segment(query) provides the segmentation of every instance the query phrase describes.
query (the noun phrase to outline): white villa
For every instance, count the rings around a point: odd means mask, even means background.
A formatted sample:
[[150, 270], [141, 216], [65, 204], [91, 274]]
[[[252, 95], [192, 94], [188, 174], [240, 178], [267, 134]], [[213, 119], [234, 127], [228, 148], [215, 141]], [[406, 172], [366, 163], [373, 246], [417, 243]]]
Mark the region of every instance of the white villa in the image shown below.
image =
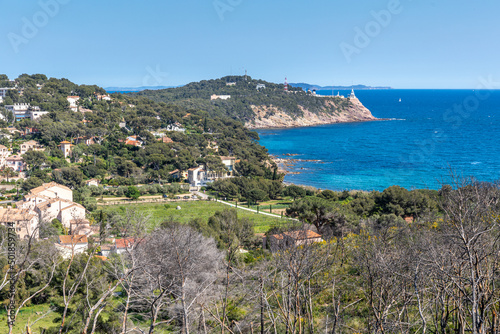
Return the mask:
[[16, 122], [26, 118], [31, 118], [29, 119], [35, 120], [39, 118], [44, 115], [50, 113], [47, 111], [41, 111], [39, 107], [37, 106], [32, 106], [28, 103], [20, 103], [22, 104], [6, 105], [5, 108], [9, 111], [10, 111], [14, 114]]
[[215, 94], [211, 95], [211, 100], [218, 100], [216, 99], [226, 100], [230, 98], [232, 96], [228, 95], [218, 95]]
[[75, 112], [79, 111], [78, 110], [78, 106], [77, 102], [79, 101], [80, 97], [78, 96], [67, 96], [67, 101], [68, 101], [70, 105], [70, 109]]

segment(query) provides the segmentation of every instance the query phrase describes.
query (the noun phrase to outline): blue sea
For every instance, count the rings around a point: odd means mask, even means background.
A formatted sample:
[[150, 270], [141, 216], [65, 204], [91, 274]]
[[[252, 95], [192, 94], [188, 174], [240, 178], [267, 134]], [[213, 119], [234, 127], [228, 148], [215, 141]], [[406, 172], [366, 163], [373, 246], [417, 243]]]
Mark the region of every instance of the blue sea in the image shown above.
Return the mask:
[[[313, 186], [321, 189], [344, 190], [382, 190], [392, 185], [397, 185], [410, 189], [439, 189], [442, 184], [449, 183], [451, 172], [467, 177], [472, 176], [481, 181], [495, 181], [500, 179], [500, 90], [361, 90], [354, 93], [376, 118], [386, 118], [391, 120], [369, 122], [336, 124], [301, 128], [259, 130], [260, 144], [266, 147], [271, 154], [281, 158], [297, 159], [289, 170], [300, 174], [287, 174], [284, 181], [296, 184]], [[320, 91], [319, 94], [332, 95], [332, 91]], [[348, 95], [349, 91], [340, 91], [340, 95]]]

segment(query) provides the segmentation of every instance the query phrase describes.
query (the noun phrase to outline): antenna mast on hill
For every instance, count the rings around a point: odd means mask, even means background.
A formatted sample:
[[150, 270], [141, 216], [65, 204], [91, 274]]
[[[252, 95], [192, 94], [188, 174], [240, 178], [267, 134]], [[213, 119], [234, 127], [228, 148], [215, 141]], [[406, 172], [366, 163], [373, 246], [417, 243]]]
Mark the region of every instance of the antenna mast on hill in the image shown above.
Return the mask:
[[288, 87], [287, 78], [285, 77], [284, 91], [287, 92], [288, 92]]
[[245, 81], [247, 81], [247, 71], [245, 68]]

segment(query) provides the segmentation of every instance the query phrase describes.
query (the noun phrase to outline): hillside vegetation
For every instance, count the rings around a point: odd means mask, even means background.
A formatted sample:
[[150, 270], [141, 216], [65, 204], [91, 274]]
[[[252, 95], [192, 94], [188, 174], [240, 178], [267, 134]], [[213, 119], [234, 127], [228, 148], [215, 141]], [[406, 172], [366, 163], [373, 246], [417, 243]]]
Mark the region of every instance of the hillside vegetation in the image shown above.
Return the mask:
[[[345, 121], [368, 120], [373, 118], [367, 109], [354, 103], [349, 98], [331, 97], [318, 97], [309, 92], [304, 92], [302, 88], [288, 86], [288, 92], [284, 92], [284, 84], [277, 84], [242, 76], [228, 76], [223, 78], [190, 83], [182, 87], [159, 90], [147, 90], [135, 93], [130, 93], [131, 96], [145, 96], [157, 102], [172, 103], [187, 108], [202, 109], [214, 116], [227, 116], [243, 122], [248, 127], [271, 127], [276, 121], [265, 122], [260, 126], [258, 121], [267, 118], [271, 119], [275, 114], [289, 118], [290, 122], [283, 124], [276, 124], [277, 127], [298, 126], [301, 118], [306, 118], [314, 115], [324, 119], [316, 124], [333, 123], [337, 121]], [[217, 99], [211, 100], [211, 95], [230, 95], [229, 99]], [[264, 85], [266, 87], [257, 89], [257, 85]], [[364, 113], [363, 117], [358, 117], [360, 112]], [[293, 120], [300, 120], [295, 124]]]

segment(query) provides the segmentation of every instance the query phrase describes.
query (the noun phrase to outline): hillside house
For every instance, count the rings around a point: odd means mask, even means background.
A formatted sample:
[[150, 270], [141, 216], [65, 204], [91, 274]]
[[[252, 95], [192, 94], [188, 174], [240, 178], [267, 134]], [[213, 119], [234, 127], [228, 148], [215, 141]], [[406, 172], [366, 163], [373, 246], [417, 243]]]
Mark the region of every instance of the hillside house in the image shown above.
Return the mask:
[[232, 96], [228, 95], [218, 95], [215, 94], [211, 95], [211, 100], [218, 100], [216, 99], [226, 100], [230, 98]]
[[290, 247], [294, 247], [316, 243], [323, 242], [321, 235], [317, 233], [310, 230], [298, 230], [296, 231], [289, 231], [269, 236], [267, 240], [267, 245], [271, 251], [275, 251], [286, 248]]
[[14, 88], [0, 88], [0, 96], [1, 98], [5, 98], [7, 96], [7, 92], [10, 90], [16, 89]]
[[6, 163], [5, 166], [12, 169], [17, 172], [23, 172], [26, 166], [22, 157], [18, 155], [11, 155], [13, 156], [9, 156], [5, 159]]
[[67, 96], [67, 101], [68, 101], [70, 105], [70, 109], [75, 112], [79, 111], [78, 110], [78, 102], [80, 98], [79, 96]]
[[37, 229], [39, 222], [38, 216], [33, 212], [27, 209], [0, 208], [0, 223], [7, 227], [13, 227], [16, 233], [20, 239], [28, 238], [28, 237], [32, 236], [37, 239], [39, 234]]
[[100, 100], [106, 101], [110, 101], [112, 100], [110, 96], [109, 95], [105, 95], [97, 94], [95, 96], [98, 101], [102, 101]]
[[64, 158], [68, 158], [71, 154], [72, 147], [75, 146], [69, 142], [69, 141], [61, 141], [59, 146], [64, 155]]
[[20, 120], [28, 118], [34, 120], [48, 113], [47, 111], [41, 111], [39, 107], [37, 106], [32, 106], [28, 103], [22, 103], [20, 104], [8, 105], [4, 108], [13, 113], [16, 121], [20, 121]]
[[28, 112], [28, 113], [27, 117], [31, 119], [32, 120], [36, 120], [45, 115], [49, 113], [48, 111], [42, 111], [38, 109], [30, 109]]
[[29, 206], [33, 208], [38, 204], [45, 201], [49, 199], [54, 199], [58, 198], [73, 202], [73, 193], [71, 189], [63, 185], [53, 182], [49, 182], [51, 183], [46, 183], [41, 186], [35, 188], [30, 191], [24, 198], [24, 203], [31, 203]]
[[207, 185], [206, 172], [203, 166], [200, 166], [188, 169], [188, 176], [189, 184], [194, 187], [198, 187], [205, 186]]
[[2, 145], [0, 145], [0, 168], [2, 168], [6, 167], [6, 159], [10, 154], [11, 153], [6, 146]]
[[85, 180], [85, 184], [88, 186], [99, 186], [100, 182], [98, 179], [91, 179], [86, 181]]
[[184, 132], [186, 131], [185, 128], [183, 128], [181, 124], [177, 122], [176, 122], [173, 124], [168, 125], [165, 129], [167, 131]]
[[136, 147], [140, 147], [144, 144], [142, 140], [138, 136], [134, 135], [135, 136], [130, 136], [125, 140], [125, 144], [127, 145], [131, 145]]
[[115, 245], [112, 251], [118, 254], [120, 254], [124, 253], [128, 251], [131, 251], [136, 243], [136, 240], [133, 238], [122, 238], [120, 239], [116, 239], [115, 241]]
[[71, 257], [74, 255], [84, 253], [88, 248], [88, 240], [86, 235], [60, 235], [58, 241], [55, 245], [61, 254], [62, 257], [66, 259]]
[[80, 136], [82, 137], [77, 137], [73, 138], [73, 142], [75, 142], [75, 144], [83, 143], [88, 146], [92, 145], [93, 144], [99, 144], [100, 142], [99, 138], [98, 137], [86, 136]]
[[88, 223], [85, 218], [85, 208], [81, 205], [68, 200], [57, 198], [53, 198], [36, 205], [34, 210], [39, 216], [39, 221], [51, 221], [54, 219], [58, 219], [67, 230], [72, 231], [72, 225], [77, 224]]
[[25, 142], [20, 145], [20, 154], [22, 155], [31, 150], [36, 151], [44, 151], [45, 149], [43, 146], [36, 141], [34, 140], [30, 140], [26, 142]]
[[178, 169], [175, 170], [169, 173], [169, 174], [172, 178], [180, 180], [186, 180], [188, 177], [188, 171], [182, 171], [182, 172]]
[[225, 167], [228, 169], [230, 177], [234, 175], [234, 170], [235, 164], [237, 161], [235, 157], [233, 157], [221, 156], [220, 158]]
[[100, 255], [102, 256], [109, 257], [113, 251], [115, 247], [114, 245], [101, 245], [100, 248]]

